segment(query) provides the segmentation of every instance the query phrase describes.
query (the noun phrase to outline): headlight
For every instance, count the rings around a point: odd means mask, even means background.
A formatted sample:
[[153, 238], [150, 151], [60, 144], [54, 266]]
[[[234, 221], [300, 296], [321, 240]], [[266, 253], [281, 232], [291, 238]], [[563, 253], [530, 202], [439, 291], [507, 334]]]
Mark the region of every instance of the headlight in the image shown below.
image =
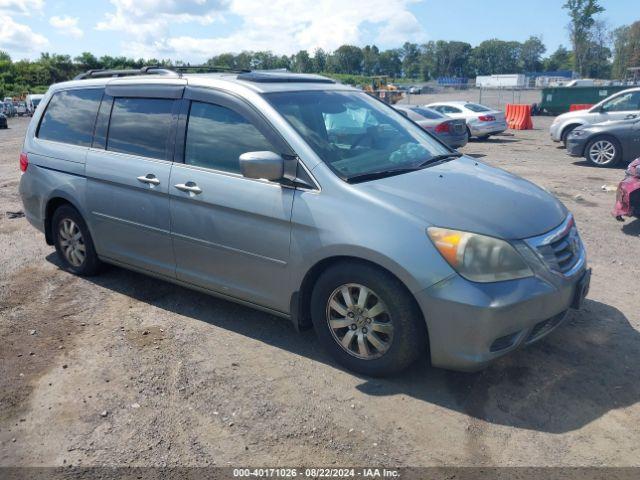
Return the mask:
[[462, 276], [470, 281], [486, 283], [528, 277], [533, 275], [532, 271], [512, 245], [505, 241], [491, 237], [472, 233], [436, 227], [428, 227], [427, 233], [436, 248], [446, 261]]

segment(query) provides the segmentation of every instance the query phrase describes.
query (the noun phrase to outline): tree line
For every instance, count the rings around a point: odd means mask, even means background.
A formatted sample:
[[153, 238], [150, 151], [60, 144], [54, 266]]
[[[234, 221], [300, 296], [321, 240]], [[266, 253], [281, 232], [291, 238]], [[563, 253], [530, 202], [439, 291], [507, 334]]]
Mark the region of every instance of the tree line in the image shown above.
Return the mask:
[[[382, 75], [409, 81], [428, 80], [444, 77], [473, 77], [480, 75], [544, 71], [573, 70], [583, 77], [624, 79], [629, 67], [640, 66], [640, 20], [610, 32], [598, 16], [603, 10], [597, 0], [567, 0], [564, 6], [570, 17], [568, 28], [571, 41], [571, 50], [561, 46], [545, 57], [546, 47], [540, 37], [532, 36], [523, 42], [487, 39], [475, 47], [466, 42], [437, 40], [421, 44], [406, 42], [399, 48], [382, 50], [373, 44], [364, 46], [344, 45], [331, 52], [320, 49], [310, 52], [302, 50], [293, 55], [277, 55], [269, 51], [226, 53], [214, 56], [207, 60], [206, 65], [234, 69], [286, 69], [294, 72], [323, 74], [333, 76], [346, 83], [359, 84], [368, 82], [371, 76]], [[98, 58], [88, 51], [72, 59], [69, 55], [42, 53], [38, 59], [13, 61], [7, 53], [0, 51], [0, 95], [20, 96], [27, 92], [43, 93], [50, 84], [71, 79], [79, 73], [92, 69], [136, 69], [146, 65], [173, 67], [187, 64], [166, 60], [103, 56]]]

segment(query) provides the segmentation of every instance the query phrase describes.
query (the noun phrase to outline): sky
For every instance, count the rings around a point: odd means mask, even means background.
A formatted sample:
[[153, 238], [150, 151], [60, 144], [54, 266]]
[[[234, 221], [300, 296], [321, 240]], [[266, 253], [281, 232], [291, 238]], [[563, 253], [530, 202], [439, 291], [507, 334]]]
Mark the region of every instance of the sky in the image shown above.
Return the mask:
[[[269, 50], [277, 54], [292, 54], [304, 48], [311, 52], [317, 47], [332, 51], [343, 44], [365, 45], [375, 44], [382, 49], [399, 47], [406, 41], [420, 43], [431, 40], [461, 40], [475, 45], [488, 38], [523, 41], [531, 35], [540, 35], [550, 53], [560, 45], [569, 46], [567, 28], [568, 16], [562, 8], [563, 0], [225, 0], [0, 0], [0, 49], [8, 52], [14, 59], [37, 58], [42, 51], [75, 55], [88, 50], [97, 56], [106, 55], [181, 60], [193, 63], [201, 62], [219, 53], [247, 50]], [[611, 29], [640, 19], [639, 0], [600, 0], [606, 11], [601, 16]]]

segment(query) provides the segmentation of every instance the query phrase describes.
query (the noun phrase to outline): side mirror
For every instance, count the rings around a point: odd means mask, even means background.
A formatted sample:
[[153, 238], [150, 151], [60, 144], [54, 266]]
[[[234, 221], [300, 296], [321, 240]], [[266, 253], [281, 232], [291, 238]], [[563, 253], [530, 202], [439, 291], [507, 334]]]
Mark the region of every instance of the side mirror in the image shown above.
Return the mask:
[[274, 180], [281, 180], [284, 176], [284, 159], [279, 155], [270, 151], [255, 151], [243, 153], [239, 158], [240, 169], [243, 176], [248, 178]]

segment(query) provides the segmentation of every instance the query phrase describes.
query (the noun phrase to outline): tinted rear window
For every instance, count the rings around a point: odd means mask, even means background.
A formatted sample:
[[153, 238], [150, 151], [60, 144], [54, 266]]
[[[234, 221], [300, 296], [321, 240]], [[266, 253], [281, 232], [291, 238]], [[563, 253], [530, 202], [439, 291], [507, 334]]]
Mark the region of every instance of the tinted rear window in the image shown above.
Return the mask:
[[429, 108], [423, 107], [416, 107], [412, 109], [422, 116], [428, 119], [438, 119], [443, 118], [445, 117], [441, 113]]
[[108, 134], [107, 145], [107, 150], [159, 159], [167, 159], [167, 146], [172, 120], [172, 111], [174, 100], [164, 99], [130, 98], [116, 98], [114, 100]]
[[99, 89], [84, 89], [82, 90], [70, 90], [58, 92], [53, 95], [47, 107], [38, 130], [38, 138], [75, 145], [90, 146], [92, 138], [94, 125], [103, 90]]
[[475, 112], [488, 112], [492, 110], [488, 108], [478, 104], [472, 103], [465, 103], [465, 108]]

